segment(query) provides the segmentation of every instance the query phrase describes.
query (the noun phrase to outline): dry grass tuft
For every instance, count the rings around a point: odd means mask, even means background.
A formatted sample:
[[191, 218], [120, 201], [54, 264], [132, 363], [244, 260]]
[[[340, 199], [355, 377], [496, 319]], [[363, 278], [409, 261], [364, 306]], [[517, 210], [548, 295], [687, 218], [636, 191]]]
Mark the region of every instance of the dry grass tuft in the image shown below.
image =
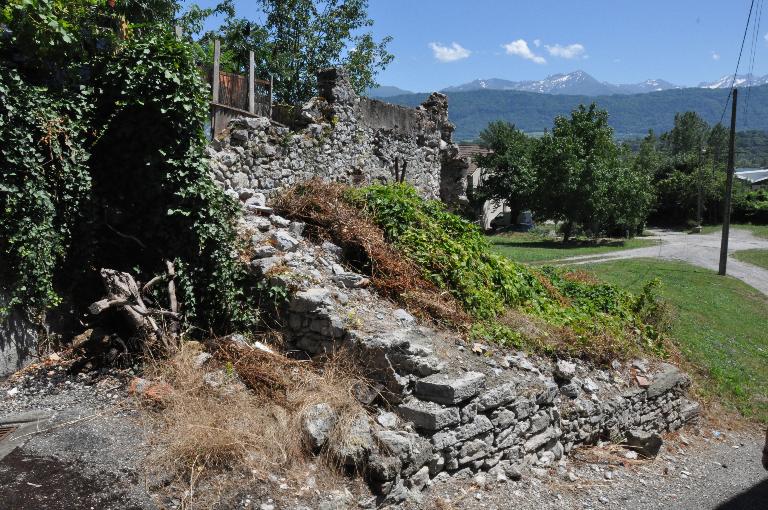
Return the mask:
[[386, 241], [382, 230], [362, 211], [350, 204], [344, 197], [349, 186], [336, 183], [325, 183], [316, 179], [291, 188], [278, 197], [275, 208], [282, 215], [306, 222], [312, 229], [312, 233], [320, 238], [329, 239], [343, 248], [346, 258], [359, 270], [369, 274], [373, 285], [381, 294], [400, 303], [416, 315], [455, 325], [466, 324], [471, 320], [459, 302], [448, 293], [442, 291], [422, 276], [420, 269]]
[[[152, 378], [169, 384], [175, 390], [162, 409], [148, 407], [145, 411], [153, 434], [154, 447], [149, 459], [150, 474], [175, 473], [178, 482], [186, 486], [184, 498], [190, 498], [201, 483], [210, 482], [223, 472], [238, 471], [246, 477], [264, 477], [271, 473], [280, 473], [289, 478], [311, 458], [301, 428], [302, 415], [307, 408], [318, 403], [328, 403], [340, 417], [331, 439], [344, 437], [343, 427], [365, 411], [352, 394], [352, 387], [360, 382], [341, 361], [341, 355], [330, 358], [321, 366], [289, 359], [281, 355], [229, 344], [222, 346], [202, 369], [194, 362], [203, 349], [199, 343], [189, 342], [170, 360], [156, 362], [150, 373]], [[206, 507], [198, 495], [195, 507]]]

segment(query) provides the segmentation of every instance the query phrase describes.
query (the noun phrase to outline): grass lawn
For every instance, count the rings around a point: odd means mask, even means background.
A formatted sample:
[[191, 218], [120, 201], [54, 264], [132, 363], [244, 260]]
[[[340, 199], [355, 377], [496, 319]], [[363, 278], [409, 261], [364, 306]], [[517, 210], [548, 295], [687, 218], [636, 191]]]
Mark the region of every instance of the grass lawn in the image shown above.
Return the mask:
[[[731, 224], [731, 230], [736, 229], [747, 230], [751, 231], [754, 235], [759, 237], [768, 238], [768, 225], [740, 224]], [[702, 227], [702, 234], [707, 234], [715, 232], [722, 232], [722, 225], [708, 225]]]
[[768, 250], [764, 249], [750, 249], [748, 250], [738, 251], [733, 254], [734, 257], [739, 260], [745, 262], [768, 269]]
[[654, 240], [638, 238], [628, 239], [607, 239], [598, 241], [586, 240], [573, 240], [565, 244], [558, 240], [549, 239], [526, 233], [511, 233], [502, 235], [487, 236], [496, 251], [517, 262], [531, 263], [544, 262], [580, 255], [594, 255], [609, 252], [649, 246], [656, 244]]
[[768, 298], [740, 281], [729, 277], [719, 277], [713, 272], [683, 263], [636, 259], [597, 264], [584, 267], [602, 279], [633, 291], [638, 291], [646, 280], [657, 277], [664, 283], [661, 292], [664, 298], [673, 305], [675, 315], [672, 334], [686, 360], [693, 365], [700, 392], [706, 397], [711, 397], [735, 407], [746, 416], [768, 423]]

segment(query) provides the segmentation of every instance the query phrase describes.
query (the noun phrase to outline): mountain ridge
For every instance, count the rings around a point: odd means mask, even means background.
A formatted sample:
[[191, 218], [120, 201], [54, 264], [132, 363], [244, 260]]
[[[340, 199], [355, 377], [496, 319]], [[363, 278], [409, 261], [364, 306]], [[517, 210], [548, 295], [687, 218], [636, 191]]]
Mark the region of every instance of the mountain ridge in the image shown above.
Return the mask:
[[[710, 125], [720, 121], [728, 93], [728, 89], [716, 88], [681, 88], [648, 93], [604, 95], [600, 96], [549, 94], [511, 90], [482, 90], [455, 92], [448, 92], [450, 120], [456, 125], [454, 140], [474, 140], [490, 121], [504, 120], [529, 133], [542, 132], [552, 128], [554, 118], [559, 115], [567, 115], [580, 104], [589, 104], [593, 102], [609, 112], [609, 122], [619, 138], [643, 136], [651, 128], [657, 133], [670, 130], [674, 124], [674, 116], [676, 112], [697, 111]], [[740, 103], [737, 128], [768, 131], [768, 84], [752, 88], [749, 102]], [[386, 101], [406, 106], [415, 107], [425, 100], [428, 94], [424, 93], [388, 97]], [[747, 107], [745, 115], [742, 104]]]
[[[486, 90], [509, 90], [556, 95], [580, 95], [591, 96], [614, 95], [627, 95], [656, 92], [667, 90], [692, 88], [713, 89], [730, 88], [734, 75], [726, 75], [712, 82], [702, 82], [694, 87], [677, 85], [662, 79], [649, 79], [639, 83], [617, 84], [598, 80], [581, 69], [568, 73], [557, 73], [540, 80], [528, 80], [516, 81], [499, 78], [476, 79], [466, 83], [443, 88], [441, 92], [447, 93]], [[381, 86], [367, 91], [368, 96], [374, 98], [384, 98], [413, 93], [397, 87], [389, 86]], [[760, 77], [749, 74], [736, 76], [735, 86], [759, 86], [768, 84], [768, 75]]]

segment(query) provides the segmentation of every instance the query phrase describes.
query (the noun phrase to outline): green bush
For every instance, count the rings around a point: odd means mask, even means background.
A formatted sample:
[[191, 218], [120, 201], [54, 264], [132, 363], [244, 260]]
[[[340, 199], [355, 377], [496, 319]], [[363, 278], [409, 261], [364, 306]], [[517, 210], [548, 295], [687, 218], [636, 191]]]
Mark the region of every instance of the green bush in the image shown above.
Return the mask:
[[[0, 209], [2, 216], [0, 223], [0, 272], [10, 294], [6, 308], [25, 304], [35, 316], [50, 306], [54, 306], [62, 300], [54, 287], [54, 272], [64, 261], [70, 244], [72, 232], [80, 216], [82, 206], [88, 196], [91, 182], [87, 166], [88, 154], [84, 147], [90, 98], [87, 92], [60, 98], [46, 89], [27, 85], [15, 70], [0, 66]], [[9, 310], [0, 310], [1, 317]]]
[[99, 96], [96, 117], [98, 136], [93, 148], [92, 167], [97, 250], [95, 256], [99, 266], [138, 271], [138, 276], [145, 280], [165, 271], [164, 260], [173, 261], [178, 272], [184, 314], [189, 321], [200, 327], [219, 331], [246, 326], [254, 320], [253, 309], [244, 297], [245, 272], [235, 253], [237, 248], [235, 222], [239, 208], [210, 178], [205, 156], [204, 124], [207, 116], [207, 89], [195, 67], [190, 47], [165, 31], [129, 41], [120, 51], [106, 61], [98, 79]]
[[591, 281], [552, 267], [537, 270], [514, 262], [491, 251], [489, 244], [476, 226], [446, 211], [440, 202], [422, 200], [409, 184], [371, 185], [370, 187], [350, 191], [350, 200], [366, 210], [400, 251], [419, 266], [427, 279], [453, 295], [477, 321], [469, 332], [473, 338], [515, 346], [523, 345], [523, 335], [504, 323], [506, 310], [513, 308], [549, 325], [562, 338], [534, 339], [532, 346], [545, 352], [565, 353], [605, 360], [613, 356], [626, 356], [642, 348], [661, 353], [661, 336], [652, 323], [657, 299], [652, 285], [639, 297], [608, 284]]

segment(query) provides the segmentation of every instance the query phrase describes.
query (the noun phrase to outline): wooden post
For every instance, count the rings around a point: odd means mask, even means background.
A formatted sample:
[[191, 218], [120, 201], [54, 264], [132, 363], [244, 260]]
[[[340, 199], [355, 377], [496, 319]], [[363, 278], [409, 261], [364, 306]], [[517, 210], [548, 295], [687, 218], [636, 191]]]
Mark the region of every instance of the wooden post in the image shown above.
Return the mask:
[[250, 113], [253, 114], [255, 113], [255, 68], [254, 53], [253, 51], [249, 51], [248, 91], [248, 108]]
[[219, 102], [220, 75], [220, 40], [216, 39], [214, 41], [214, 58], [212, 76], [212, 94], [211, 117], [211, 139], [215, 138], [216, 130], [216, 106]]
[[731, 199], [735, 166], [735, 140], [736, 124], [737, 102], [737, 95], [738, 89], [733, 88], [732, 112], [730, 128], [730, 132], [728, 162], [724, 210], [719, 268], [719, 275], [726, 276], [731, 208]]
[[213, 93], [212, 102], [218, 104], [219, 100], [220, 76], [219, 77], [220, 69], [220, 40], [216, 39], [214, 42], [214, 57], [213, 68], [212, 89]]
[[271, 120], [272, 116], [273, 94], [273, 76], [271, 72], [270, 74], [269, 95], [269, 117]]
[[181, 40], [182, 38], [182, 30], [181, 26], [177, 25], [175, 27], [175, 35], [177, 40]]

